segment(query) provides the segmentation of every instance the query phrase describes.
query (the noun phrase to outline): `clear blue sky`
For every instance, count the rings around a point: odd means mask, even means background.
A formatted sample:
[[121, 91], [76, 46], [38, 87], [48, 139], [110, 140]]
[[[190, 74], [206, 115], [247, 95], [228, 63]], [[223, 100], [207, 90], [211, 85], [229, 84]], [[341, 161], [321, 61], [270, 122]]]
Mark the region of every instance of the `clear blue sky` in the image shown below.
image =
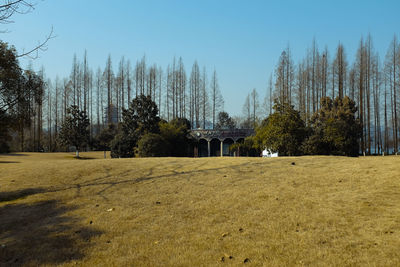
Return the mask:
[[[259, 93], [261, 103], [264, 96], [269, 75], [273, 72], [281, 51], [289, 44], [292, 50], [293, 57], [295, 64], [303, 57], [315, 37], [320, 50], [327, 46], [332, 56], [339, 41], [344, 44], [348, 60], [352, 62], [361, 36], [371, 33], [375, 48], [383, 59], [394, 35], [400, 36], [400, 1], [371, 0], [325, 1], [312, 0], [284, 1], [186, 0], [178, 1], [158, 0], [129, 1], [77, 0], [38, 0], [35, 10], [29, 14], [14, 16], [15, 23], [0, 26], [9, 30], [9, 33], [1, 33], [1, 39], [14, 45], [19, 50], [31, 48], [50, 31], [52, 26], [57, 37], [49, 42], [47, 51], [40, 54], [40, 58], [33, 61], [32, 65], [37, 70], [43, 65], [48, 78], [67, 77], [70, 72], [74, 52], [81, 59], [86, 48], [91, 67], [95, 70], [99, 67], [104, 68], [107, 57], [110, 53], [115, 65], [123, 55], [130, 59], [133, 64], [145, 54], [149, 64], [156, 63], [165, 69], [175, 56], [182, 56], [188, 75], [195, 59], [202, 66], [206, 67], [209, 73], [215, 68], [218, 74], [220, 87], [225, 100], [225, 109], [232, 115], [240, 115], [245, 96], [255, 87]], [[22, 60], [23, 67], [29, 64], [28, 60]]]

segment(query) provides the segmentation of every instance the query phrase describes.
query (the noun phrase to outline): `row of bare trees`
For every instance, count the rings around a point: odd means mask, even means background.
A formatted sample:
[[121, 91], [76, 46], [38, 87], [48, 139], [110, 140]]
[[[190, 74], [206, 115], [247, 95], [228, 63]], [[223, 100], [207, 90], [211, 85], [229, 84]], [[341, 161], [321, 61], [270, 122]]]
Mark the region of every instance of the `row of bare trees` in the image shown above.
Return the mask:
[[70, 75], [61, 79], [58, 76], [55, 80], [45, 79], [43, 69], [40, 73], [44, 81], [43, 86], [43, 96], [38, 103], [38, 111], [33, 118], [36, 131], [31, 137], [38, 146], [21, 148], [24, 150], [39, 150], [43, 148], [52, 151], [59, 149], [56, 143], [60, 127], [67, 113], [67, 109], [72, 105], [76, 105], [88, 115], [91, 123], [90, 134], [92, 138], [110, 123], [119, 123], [122, 119], [122, 110], [128, 107], [130, 101], [141, 94], [151, 96], [152, 100], [159, 106], [159, 115], [164, 119], [169, 121], [175, 118], [187, 118], [191, 123], [193, 128], [210, 128], [215, 125], [218, 113], [223, 110], [223, 100], [220, 90], [216, 71], [212, 71], [211, 80], [207, 79], [207, 72], [205, 68], [200, 69], [199, 64], [195, 61], [188, 76], [182, 58], [174, 59], [165, 72], [155, 64], [148, 66], [145, 57], [136, 62], [135, 66], [132, 68], [130, 61], [122, 57], [116, 65], [118, 69], [115, 73], [111, 56], [108, 56], [104, 69], [98, 67], [95, 73], [89, 65], [88, 54], [85, 50], [82, 61], [74, 54]]
[[[325, 47], [321, 52], [317, 46], [315, 40], [303, 59], [296, 66], [293, 62], [289, 46], [282, 52], [275, 70], [275, 82], [270, 78], [264, 103], [265, 114], [270, 114], [273, 100], [277, 99], [280, 103], [289, 103], [299, 110], [304, 121], [309, 122], [313, 114], [320, 109], [320, 98], [328, 96], [334, 98], [348, 96], [357, 102], [358, 110], [358, 116], [364, 130], [360, 141], [361, 147], [361, 152], [366, 154], [397, 153], [399, 149], [399, 138], [400, 132], [399, 123], [400, 63], [400, 46], [396, 36], [392, 39], [383, 62], [374, 48], [372, 38], [369, 34], [365, 39], [361, 37], [354, 63], [348, 62], [343, 44], [339, 43], [332, 58]], [[246, 116], [250, 116], [250, 99], [247, 99], [244, 106], [248, 107]]]

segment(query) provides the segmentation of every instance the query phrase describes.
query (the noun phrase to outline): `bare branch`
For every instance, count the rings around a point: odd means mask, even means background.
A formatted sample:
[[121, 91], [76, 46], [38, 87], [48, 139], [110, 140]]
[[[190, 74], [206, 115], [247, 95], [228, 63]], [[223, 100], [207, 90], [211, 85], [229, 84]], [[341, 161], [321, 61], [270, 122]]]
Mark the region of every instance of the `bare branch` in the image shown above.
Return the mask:
[[[14, 22], [10, 18], [15, 14], [26, 14], [34, 10], [36, 3], [26, 0], [3, 0], [0, 6], [0, 24], [8, 24]], [[39, 56], [39, 51], [47, 51], [47, 44], [49, 40], [56, 37], [53, 32], [53, 26], [50, 32], [46, 37], [44, 41], [38, 41], [38, 44], [33, 48], [26, 52], [24, 51], [16, 57], [28, 57], [32, 59], [37, 59]], [[0, 30], [0, 33], [4, 33], [9, 32], [6, 30]]]
[[25, 0], [4, 0], [3, 4], [0, 4], [0, 23], [2, 24], [6, 24], [13, 23], [13, 21], [9, 19], [15, 14], [26, 14], [30, 12], [34, 9], [35, 4], [27, 1]]
[[[52, 26], [50, 33], [46, 36], [45, 40], [41, 42], [39, 41], [37, 45], [32, 49], [26, 52], [24, 51], [20, 54], [16, 56], [17, 58], [22, 57], [28, 57], [32, 59], [37, 59], [39, 56], [39, 51], [46, 51], [47, 49], [47, 44], [49, 40], [55, 38], [56, 36], [53, 31], [53, 27]], [[32, 55], [33, 54], [35, 55]]]

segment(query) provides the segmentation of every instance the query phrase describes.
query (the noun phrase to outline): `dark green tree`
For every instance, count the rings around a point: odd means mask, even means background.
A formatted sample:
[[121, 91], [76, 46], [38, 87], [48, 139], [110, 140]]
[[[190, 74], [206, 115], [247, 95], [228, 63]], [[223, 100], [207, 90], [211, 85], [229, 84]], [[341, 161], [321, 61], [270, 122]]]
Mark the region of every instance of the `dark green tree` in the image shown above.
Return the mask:
[[275, 112], [262, 122], [262, 124], [256, 130], [255, 141], [255, 146], [261, 150], [267, 148], [274, 152], [279, 152], [280, 155], [284, 155], [293, 156], [302, 154], [301, 145], [306, 136], [306, 130], [304, 121], [300, 118], [300, 112], [294, 109], [294, 107], [288, 104], [275, 103], [274, 108]]
[[304, 144], [304, 149], [307, 154], [327, 154], [353, 156], [357, 156], [359, 153], [359, 140], [361, 136], [362, 127], [358, 119], [356, 119], [355, 114], [358, 111], [354, 101], [346, 96], [342, 98], [337, 97], [334, 101], [330, 97], [321, 98], [321, 109], [312, 116], [311, 123], [312, 131], [310, 136]]
[[8, 144], [8, 143], [11, 139], [9, 128], [11, 118], [2, 110], [0, 110], [0, 153], [8, 153], [10, 152], [10, 148]]
[[217, 125], [216, 123], [215, 129], [220, 130], [234, 129], [236, 126], [236, 125], [235, 121], [231, 118], [227, 112], [223, 111], [221, 112], [220, 113], [219, 111]]
[[131, 101], [128, 109], [124, 109], [122, 113], [123, 119], [121, 123], [121, 131], [112, 142], [111, 153], [111, 157], [134, 157], [134, 149], [137, 145], [137, 143], [142, 136], [148, 133], [159, 133], [159, 125], [160, 119], [158, 116], [158, 109], [156, 103], [152, 101], [151, 96], [140, 95]]
[[260, 156], [261, 152], [261, 150], [259, 146], [255, 143], [255, 136], [250, 136], [245, 138], [243, 142], [238, 142], [233, 144], [229, 147], [230, 151], [238, 153], [239, 156], [243, 156], [254, 157]]
[[89, 124], [90, 126], [89, 120], [85, 112], [79, 110], [78, 106], [72, 106], [67, 109], [67, 115], [61, 127], [59, 135], [60, 140], [62, 144], [75, 146], [76, 150], [76, 157], [79, 158], [79, 151], [85, 146], [86, 146], [89, 140]]
[[[0, 117], [0, 124], [9, 132], [12, 129], [17, 131], [19, 135], [20, 145], [20, 150], [24, 151], [24, 132], [25, 128], [30, 126], [32, 117], [34, 116], [33, 103], [36, 102], [41, 101], [43, 93], [43, 82], [40, 76], [29, 70], [23, 72], [20, 67], [17, 58], [17, 53], [14, 47], [9, 47], [8, 44], [0, 41], [0, 111], [2, 114]], [[0, 143], [6, 144], [6, 135], [0, 135]], [[6, 130], [3, 130], [4, 134]]]
[[22, 101], [26, 102], [27, 96], [24, 94], [21, 80], [22, 78], [22, 73], [16, 55], [16, 51], [14, 47], [9, 47], [8, 44], [0, 41], [0, 148], [0, 152], [9, 152], [9, 147], [8, 143], [11, 139], [9, 130], [17, 125], [15, 118], [18, 110], [17, 103]]
[[138, 97], [132, 100], [128, 109], [123, 111], [123, 117], [122, 130], [126, 133], [131, 132], [134, 128], [135, 135], [139, 137], [147, 133], [159, 133], [159, 125], [160, 119], [158, 115], [158, 108], [155, 102], [151, 100], [151, 96], [139, 95]]
[[135, 156], [134, 150], [137, 144], [136, 138], [135, 140], [132, 136], [133, 135], [126, 135], [121, 131], [119, 131], [119, 132], [110, 143], [111, 147], [111, 157], [114, 158], [130, 158]]
[[153, 133], [146, 133], [139, 139], [138, 144], [138, 153], [140, 157], [158, 157], [167, 156], [168, 151], [167, 150], [166, 142], [162, 135]]
[[13, 46], [9, 47], [7, 43], [0, 41], [0, 109], [8, 113], [12, 113], [15, 106], [22, 98], [26, 98], [29, 96], [29, 92], [24, 92], [21, 79], [22, 75], [22, 71], [20, 67], [17, 58], [17, 52]]
[[160, 122], [160, 134], [164, 141], [163, 145], [166, 156], [180, 157], [189, 156], [190, 147], [193, 141], [189, 137], [190, 122], [186, 119], [182, 118], [176, 118], [169, 122], [170, 123], [164, 122]]
[[[19, 134], [20, 143], [21, 151], [24, 151], [24, 131], [26, 127], [31, 127], [33, 117], [38, 115], [36, 111], [34, 106], [41, 105], [43, 101], [44, 89], [44, 83], [41, 77], [31, 70], [28, 70], [24, 72], [22, 79], [23, 87], [21, 98], [19, 97], [14, 109], [14, 113], [16, 128]], [[36, 144], [37, 152], [40, 148], [40, 143]], [[26, 97], [22, 96], [27, 93]]]

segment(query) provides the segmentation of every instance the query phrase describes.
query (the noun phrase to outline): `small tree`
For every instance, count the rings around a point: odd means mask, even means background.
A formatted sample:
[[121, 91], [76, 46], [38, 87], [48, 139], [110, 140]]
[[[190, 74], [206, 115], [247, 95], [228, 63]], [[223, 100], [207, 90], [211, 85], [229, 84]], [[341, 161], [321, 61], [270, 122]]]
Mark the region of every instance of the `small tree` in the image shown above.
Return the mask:
[[89, 120], [85, 112], [79, 110], [78, 106], [73, 105], [67, 109], [67, 115], [64, 122], [61, 127], [59, 137], [62, 143], [62, 144], [75, 146], [76, 150], [76, 157], [79, 158], [79, 151], [88, 143], [89, 139], [89, 124], [90, 126]]
[[279, 154], [284, 155], [292, 156], [301, 154], [301, 145], [306, 136], [305, 122], [300, 118], [300, 112], [294, 109], [292, 105], [276, 103], [274, 107], [275, 112], [266, 119], [256, 131], [255, 140], [255, 145], [261, 150], [268, 148], [274, 152], [279, 152]]

